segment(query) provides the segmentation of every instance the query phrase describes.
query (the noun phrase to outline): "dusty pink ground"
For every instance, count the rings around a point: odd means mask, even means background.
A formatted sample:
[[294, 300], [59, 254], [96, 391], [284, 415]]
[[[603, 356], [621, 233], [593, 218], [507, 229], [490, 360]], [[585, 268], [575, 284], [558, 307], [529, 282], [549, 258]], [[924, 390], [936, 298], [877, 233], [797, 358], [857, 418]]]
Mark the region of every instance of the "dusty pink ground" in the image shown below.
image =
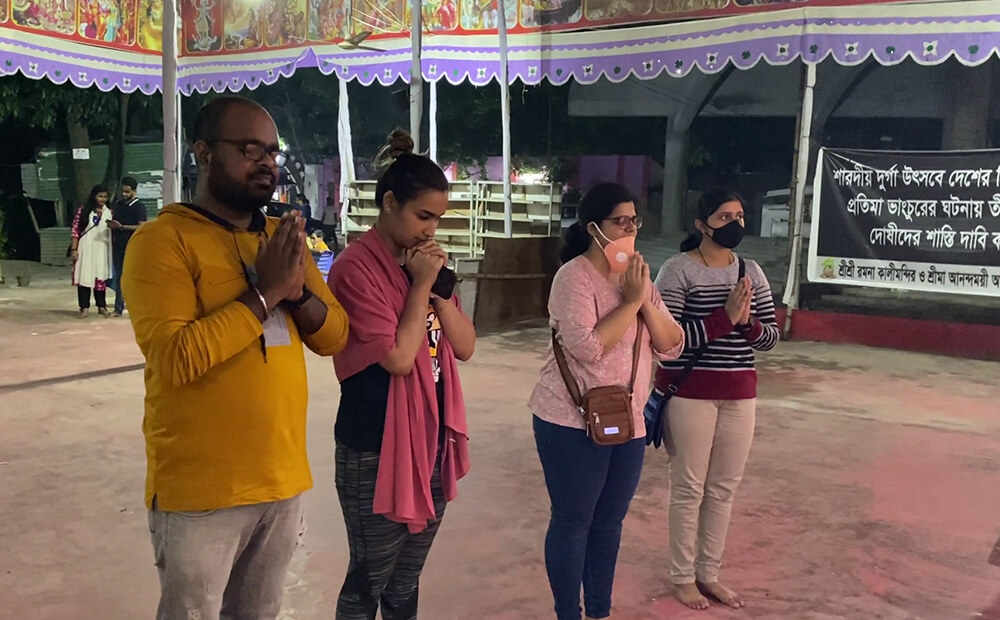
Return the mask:
[[[999, 365], [850, 348], [787, 343], [763, 361], [758, 436], [734, 514], [724, 578], [748, 597], [746, 610], [697, 612], [681, 609], [671, 598], [667, 567], [667, 464], [663, 454], [650, 452], [640, 488], [627, 521], [614, 598], [618, 620], [741, 618], [807, 620], [1000, 618], [1000, 571], [984, 562], [1000, 528], [1000, 369]], [[143, 506], [142, 373], [132, 372], [0, 394], [0, 618], [16, 620], [150, 619], [158, 594]], [[541, 555], [548, 506], [524, 404], [542, 359], [546, 333], [529, 331], [482, 339], [475, 360], [462, 371], [469, 408], [474, 468], [449, 511], [423, 577], [421, 617], [428, 620], [549, 619], [550, 600]], [[74, 291], [33, 286], [30, 292], [0, 288], [0, 385], [140, 362], [128, 322], [68, 319]], [[338, 393], [328, 360], [312, 359], [311, 367], [310, 449], [317, 486], [307, 497], [309, 532], [289, 578], [284, 618], [307, 620], [330, 618], [346, 560], [343, 528], [332, 484], [332, 427]]]

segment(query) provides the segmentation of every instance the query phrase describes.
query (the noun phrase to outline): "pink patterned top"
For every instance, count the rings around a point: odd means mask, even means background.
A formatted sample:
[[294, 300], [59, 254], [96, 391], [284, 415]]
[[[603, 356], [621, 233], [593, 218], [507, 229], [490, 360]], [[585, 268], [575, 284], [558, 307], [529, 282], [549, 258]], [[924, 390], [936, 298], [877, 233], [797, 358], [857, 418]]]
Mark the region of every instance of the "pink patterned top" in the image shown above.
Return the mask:
[[[592, 388], [611, 385], [627, 386], [630, 378], [636, 330], [635, 324], [628, 330], [620, 342], [605, 353], [596, 326], [600, 320], [622, 304], [623, 300], [617, 275], [608, 280], [582, 255], [565, 264], [557, 273], [552, 285], [548, 305], [551, 327], [557, 330], [560, 343], [566, 353], [568, 366], [583, 394]], [[550, 347], [549, 355], [529, 401], [530, 410], [542, 420], [561, 426], [585, 429], [583, 419], [570, 397]], [[641, 348], [633, 398], [636, 437], [644, 436], [643, 408], [648, 398], [654, 357], [661, 360], [676, 359], [684, 349], [683, 341], [669, 351], [657, 351], [652, 346], [647, 328], [644, 336], [647, 346]], [[655, 308], [673, 320], [655, 287], [650, 285], [650, 298]]]

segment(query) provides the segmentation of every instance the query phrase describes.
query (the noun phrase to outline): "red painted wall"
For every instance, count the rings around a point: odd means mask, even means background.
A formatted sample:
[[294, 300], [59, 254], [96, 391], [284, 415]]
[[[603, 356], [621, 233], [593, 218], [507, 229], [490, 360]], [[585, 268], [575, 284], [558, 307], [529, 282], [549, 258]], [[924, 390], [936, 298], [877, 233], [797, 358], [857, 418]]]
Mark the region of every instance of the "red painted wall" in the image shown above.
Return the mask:
[[[849, 344], [894, 349], [977, 359], [1000, 360], [1000, 326], [985, 325], [874, 316], [804, 310], [797, 310], [792, 315], [790, 340], [826, 342], [833, 344]], [[779, 310], [779, 325], [784, 325], [785, 309]]]

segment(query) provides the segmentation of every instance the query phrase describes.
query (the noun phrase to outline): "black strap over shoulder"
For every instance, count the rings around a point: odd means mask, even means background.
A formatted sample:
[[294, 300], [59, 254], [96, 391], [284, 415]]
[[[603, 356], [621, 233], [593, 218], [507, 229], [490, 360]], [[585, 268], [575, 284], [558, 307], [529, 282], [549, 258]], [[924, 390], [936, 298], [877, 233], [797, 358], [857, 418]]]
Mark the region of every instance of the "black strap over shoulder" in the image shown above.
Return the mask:
[[[668, 387], [667, 399], [676, 395], [680, 388], [687, 379], [711, 344], [711, 342], [705, 342], [699, 349], [695, 351], [676, 378]], [[746, 276], [746, 264], [743, 258], [738, 257], [738, 273], [737, 286]]]

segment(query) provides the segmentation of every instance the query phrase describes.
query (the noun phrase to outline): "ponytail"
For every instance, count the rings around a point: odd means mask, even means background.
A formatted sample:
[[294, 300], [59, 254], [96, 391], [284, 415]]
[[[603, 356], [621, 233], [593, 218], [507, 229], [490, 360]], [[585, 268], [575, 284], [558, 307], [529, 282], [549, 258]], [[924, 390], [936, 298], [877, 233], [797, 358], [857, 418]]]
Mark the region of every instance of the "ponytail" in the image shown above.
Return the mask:
[[564, 239], [564, 244], [560, 251], [560, 260], [564, 264], [584, 254], [589, 248], [592, 241], [591, 237], [586, 231], [584, 224], [577, 222], [567, 229]]
[[692, 251], [696, 249], [700, 246], [702, 239], [702, 233], [698, 231], [694, 231], [688, 235], [680, 245], [680, 252], [684, 253]]

